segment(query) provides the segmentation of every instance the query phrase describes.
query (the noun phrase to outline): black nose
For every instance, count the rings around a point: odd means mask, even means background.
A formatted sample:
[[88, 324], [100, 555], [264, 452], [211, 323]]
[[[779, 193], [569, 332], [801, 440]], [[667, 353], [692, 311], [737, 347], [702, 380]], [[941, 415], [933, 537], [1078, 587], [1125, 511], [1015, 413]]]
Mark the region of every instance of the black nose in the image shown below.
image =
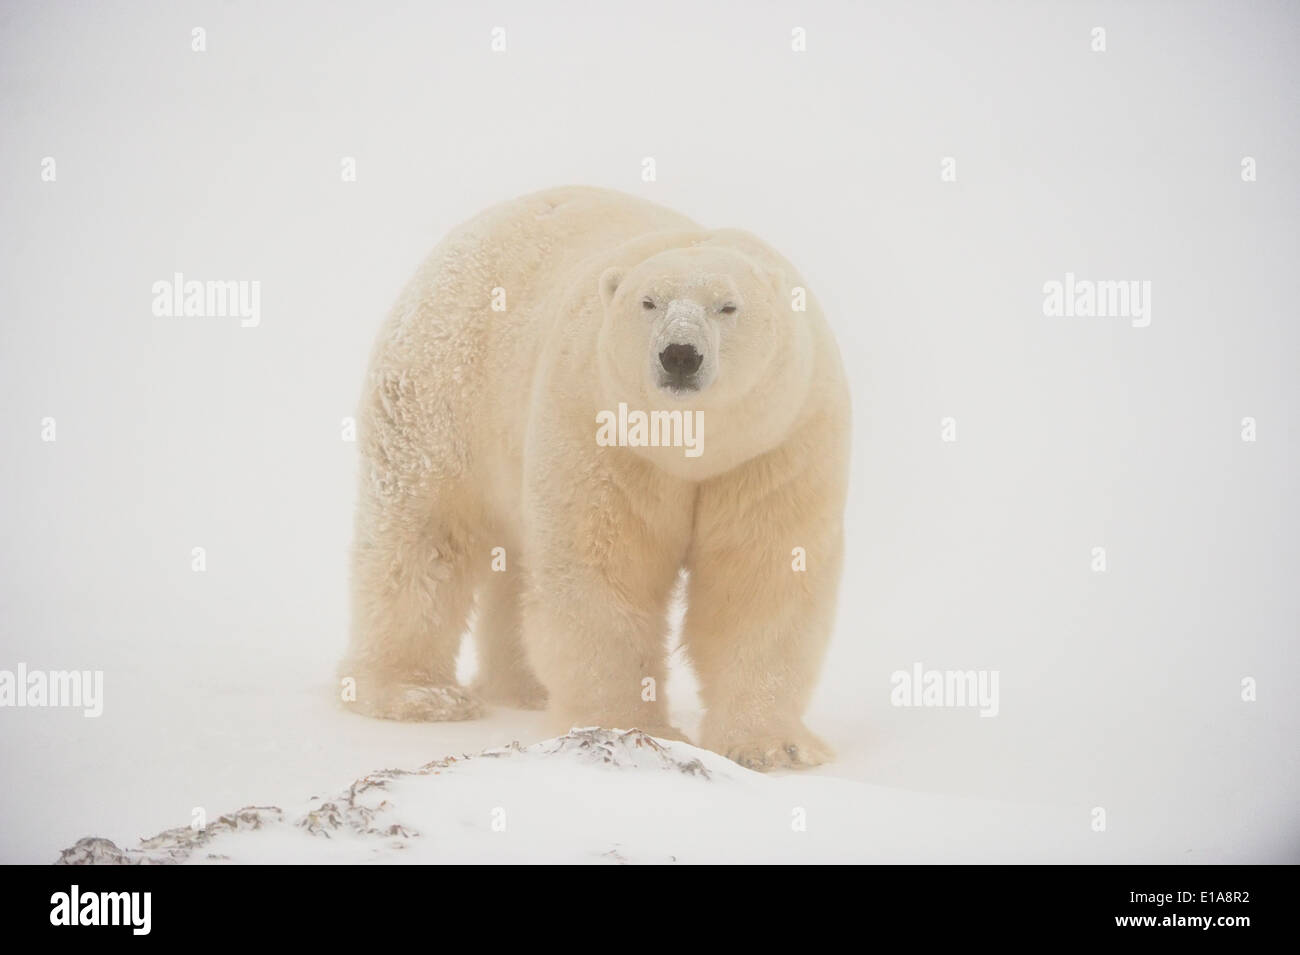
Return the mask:
[[659, 355], [660, 362], [665, 371], [677, 377], [684, 377], [695, 373], [702, 363], [703, 357], [693, 345], [675, 343], [666, 347]]

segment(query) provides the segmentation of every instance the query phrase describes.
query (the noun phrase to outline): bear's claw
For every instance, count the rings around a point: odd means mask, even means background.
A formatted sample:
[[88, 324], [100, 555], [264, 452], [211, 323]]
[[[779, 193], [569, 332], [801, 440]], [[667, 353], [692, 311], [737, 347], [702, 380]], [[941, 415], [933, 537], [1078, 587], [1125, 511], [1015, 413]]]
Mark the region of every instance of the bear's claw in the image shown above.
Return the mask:
[[796, 739], [787, 734], [777, 734], [749, 739], [723, 746], [719, 751], [728, 758], [748, 769], [763, 772], [780, 769], [801, 769], [816, 766], [835, 758], [831, 747], [810, 733], [800, 733]]
[[406, 721], [458, 721], [476, 719], [483, 714], [481, 702], [463, 687], [452, 685], [395, 684], [375, 689], [368, 693], [360, 693], [352, 707], [372, 717]]

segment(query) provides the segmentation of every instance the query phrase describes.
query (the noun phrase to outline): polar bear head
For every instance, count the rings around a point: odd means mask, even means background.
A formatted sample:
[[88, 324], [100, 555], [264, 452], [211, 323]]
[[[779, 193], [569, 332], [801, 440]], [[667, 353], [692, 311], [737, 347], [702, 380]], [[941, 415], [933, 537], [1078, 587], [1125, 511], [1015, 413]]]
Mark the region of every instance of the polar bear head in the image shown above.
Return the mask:
[[685, 479], [706, 479], [775, 447], [794, 427], [811, 387], [820, 312], [814, 308], [794, 313], [782, 261], [757, 239], [737, 230], [720, 230], [676, 247], [645, 252], [636, 263], [605, 268], [598, 280], [601, 314], [596, 353], [602, 409], [621, 407], [644, 410], [652, 420], [692, 419], [709, 437], [687, 455], [675, 446], [632, 446], [634, 453]]
[[662, 251], [629, 268], [610, 267], [599, 276], [599, 292], [605, 310], [598, 353], [607, 392], [656, 406], [671, 405], [716, 409], [739, 403], [765, 383], [780, 377], [787, 363], [803, 361], [808, 350], [786, 299], [783, 275], [736, 248], [700, 244]]

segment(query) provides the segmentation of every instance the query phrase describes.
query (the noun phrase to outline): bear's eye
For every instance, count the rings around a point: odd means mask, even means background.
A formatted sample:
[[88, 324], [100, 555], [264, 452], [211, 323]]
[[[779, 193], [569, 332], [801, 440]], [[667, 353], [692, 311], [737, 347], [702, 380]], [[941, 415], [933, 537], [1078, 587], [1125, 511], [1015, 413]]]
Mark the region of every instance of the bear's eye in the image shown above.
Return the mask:
[[729, 315], [734, 314], [737, 310], [737, 306], [731, 303], [727, 303], [720, 307], [719, 312], [725, 315]]
[[643, 309], [648, 310], [652, 310], [656, 308], [654, 301], [650, 297], [645, 297], [642, 301]]

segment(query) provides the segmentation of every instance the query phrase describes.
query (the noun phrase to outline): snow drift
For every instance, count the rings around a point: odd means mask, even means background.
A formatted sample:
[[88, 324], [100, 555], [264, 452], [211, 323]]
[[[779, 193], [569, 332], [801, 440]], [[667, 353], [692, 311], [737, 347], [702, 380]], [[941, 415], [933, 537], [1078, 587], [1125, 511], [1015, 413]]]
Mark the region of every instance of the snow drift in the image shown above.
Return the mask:
[[893, 791], [839, 779], [805, 775], [763, 776], [689, 744], [659, 740], [639, 731], [587, 728], [525, 747], [518, 744], [437, 760], [412, 770], [392, 769], [370, 773], [329, 798], [314, 797], [294, 812], [275, 806], [246, 806], [201, 827], [172, 827], [125, 850], [106, 838], [86, 837], [61, 853], [60, 864], [451, 863], [486, 862], [639, 863], [963, 861], [988, 858], [990, 846], [1037, 839], [1044, 859], [1061, 854], [1061, 843], [1078, 824], [1055, 811]]

